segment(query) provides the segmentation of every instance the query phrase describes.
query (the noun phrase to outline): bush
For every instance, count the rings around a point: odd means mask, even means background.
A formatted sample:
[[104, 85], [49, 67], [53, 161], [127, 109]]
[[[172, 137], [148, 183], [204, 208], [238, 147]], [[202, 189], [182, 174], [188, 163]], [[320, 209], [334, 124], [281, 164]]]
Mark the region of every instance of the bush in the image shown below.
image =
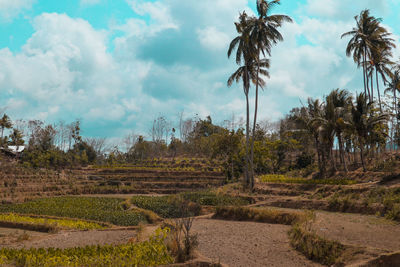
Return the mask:
[[291, 245], [297, 250], [304, 254], [308, 259], [319, 262], [319, 263], [330, 266], [338, 262], [343, 253], [346, 247], [339, 243], [334, 241], [330, 241], [322, 238], [313, 233], [303, 230], [300, 225], [296, 225], [290, 230], [289, 235]]

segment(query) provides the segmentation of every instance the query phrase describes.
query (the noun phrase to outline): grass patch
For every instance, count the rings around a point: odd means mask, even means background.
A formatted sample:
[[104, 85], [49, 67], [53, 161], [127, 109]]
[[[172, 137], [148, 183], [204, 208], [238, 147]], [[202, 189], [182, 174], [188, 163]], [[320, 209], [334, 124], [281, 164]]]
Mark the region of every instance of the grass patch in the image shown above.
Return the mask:
[[15, 228], [21, 228], [16, 226], [20, 225], [24, 228], [21, 229], [32, 230], [39, 229], [35, 231], [37, 231], [41, 229], [45, 232], [53, 232], [59, 229], [64, 229], [87, 230], [105, 229], [106, 227], [97, 223], [79, 220], [65, 219], [61, 219], [45, 218], [25, 216], [12, 213], [7, 214], [0, 214], [0, 225], [8, 225], [12, 224], [15, 225]]
[[242, 221], [250, 221], [266, 223], [277, 224], [291, 225], [300, 221], [303, 220], [303, 216], [301, 214], [297, 213], [282, 211], [274, 209], [262, 209], [258, 208], [238, 207], [217, 207], [215, 215], [212, 217], [215, 219], [220, 219]]
[[301, 184], [312, 184], [316, 185], [320, 184], [325, 185], [349, 185], [356, 184], [357, 182], [353, 180], [347, 179], [314, 179], [298, 178], [288, 177], [284, 175], [274, 175], [268, 174], [270, 175], [264, 175], [260, 177], [260, 181], [264, 183], [280, 183]]
[[146, 218], [140, 211], [125, 211], [121, 204], [124, 200], [123, 199], [105, 198], [79, 197], [57, 197], [51, 198], [37, 199], [29, 202], [14, 204], [0, 205], [0, 212], [6, 212], [24, 214], [47, 215], [52, 216], [73, 218], [100, 221], [122, 226], [133, 226], [137, 225], [141, 222], [147, 222]]
[[[142, 209], [149, 210], [155, 213], [164, 218], [178, 218], [183, 216], [182, 212], [182, 203], [183, 199], [178, 196], [174, 195], [175, 196], [163, 196], [159, 197], [145, 196], [136, 196], [131, 199], [132, 204]], [[192, 216], [196, 216], [200, 215], [201, 210], [201, 206], [192, 202], [188, 203], [190, 211]]]
[[309, 232], [304, 230], [300, 225], [295, 225], [289, 232], [289, 236], [291, 245], [297, 250], [303, 254], [309, 259], [320, 263], [326, 265], [330, 266], [334, 264], [339, 262], [345, 250], [345, 246], [335, 241], [331, 241], [320, 237], [314, 233]]
[[158, 230], [156, 234], [147, 241], [142, 243], [113, 246], [108, 245], [104, 246], [88, 246], [81, 248], [59, 249], [50, 248], [48, 249], [12, 249], [6, 248], [0, 249], [0, 265], [12, 264], [19, 266], [30, 266], [34, 267], [45, 266], [51, 267], [60, 266], [151, 266], [166, 265], [173, 262], [173, 258], [171, 257], [165, 244], [165, 240], [167, 236], [168, 230]]
[[182, 217], [182, 201], [188, 202], [190, 213], [194, 216], [200, 215], [201, 210], [201, 206], [218, 206], [247, 205], [251, 203], [251, 200], [241, 197], [235, 197], [227, 195], [218, 194], [207, 191], [205, 192], [182, 193], [177, 195], [156, 197], [148, 196], [138, 196], [132, 197], [131, 202], [134, 205], [139, 208], [152, 211], [164, 218], [177, 218]]

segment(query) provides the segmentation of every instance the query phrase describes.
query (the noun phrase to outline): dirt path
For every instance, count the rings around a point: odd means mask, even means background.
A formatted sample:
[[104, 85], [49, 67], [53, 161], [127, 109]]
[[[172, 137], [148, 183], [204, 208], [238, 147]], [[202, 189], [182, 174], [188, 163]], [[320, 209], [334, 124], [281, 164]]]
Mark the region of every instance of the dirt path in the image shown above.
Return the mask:
[[[132, 230], [113, 230], [111, 231], [76, 231], [78, 232], [65, 231], [54, 234], [50, 234], [32, 235], [28, 240], [17, 242], [13, 242], [8, 244], [4, 244], [3, 246], [15, 248], [24, 248], [22, 247], [31, 248], [31, 247], [38, 248], [47, 248], [51, 247], [56, 248], [65, 248], [80, 247], [88, 245], [97, 245], [112, 244], [114, 245], [123, 244], [135, 239], [136, 235], [136, 231]], [[2, 246], [0, 243], [0, 247]]]
[[196, 219], [193, 225], [194, 232], [198, 234], [199, 246], [199, 252], [203, 255], [217, 262], [223, 263], [231, 267], [246, 267], [250, 266], [254, 267], [263, 266], [289, 266], [293, 267], [300, 266], [321, 266], [310, 261], [290, 247], [287, 232], [290, 228], [289, 226], [266, 224], [261, 223], [245, 222], [224, 221], [205, 219]]
[[379, 252], [389, 252], [400, 251], [400, 226], [398, 223], [374, 216], [369, 216], [357, 214], [336, 213], [328, 212], [316, 212], [316, 219], [313, 225], [313, 227], [320, 236], [333, 240], [337, 240], [344, 244], [369, 248]]

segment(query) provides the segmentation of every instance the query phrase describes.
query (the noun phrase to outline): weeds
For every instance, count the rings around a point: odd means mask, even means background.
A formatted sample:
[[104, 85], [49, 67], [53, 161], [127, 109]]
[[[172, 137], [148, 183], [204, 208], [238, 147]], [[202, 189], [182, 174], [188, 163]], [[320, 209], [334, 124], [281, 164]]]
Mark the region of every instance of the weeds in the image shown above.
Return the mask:
[[278, 224], [291, 225], [297, 222], [299, 222], [303, 219], [301, 214], [282, 211], [274, 209], [261, 209], [257, 208], [237, 207], [217, 207], [216, 212], [213, 218], [216, 219], [221, 219], [243, 221], [251, 221], [267, 223]]

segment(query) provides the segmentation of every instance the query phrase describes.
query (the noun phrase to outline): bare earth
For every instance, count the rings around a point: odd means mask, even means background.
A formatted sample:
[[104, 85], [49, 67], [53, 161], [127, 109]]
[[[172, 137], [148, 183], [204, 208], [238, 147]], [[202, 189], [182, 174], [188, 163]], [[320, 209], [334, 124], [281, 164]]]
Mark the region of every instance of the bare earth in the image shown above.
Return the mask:
[[201, 254], [211, 259], [215, 262], [219, 262], [227, 265], [231, 267], [246, 267], [250, 266], [254, 267], [263, 266], [289, 266], [293, 267], [300, 266], [322, 266], [308, 260], [290, 247], [287, 233], [290, 228], [289, 226], [249, 222], [243, 222], [225, 221], [205, 219], [196, 219], [193, 225], [194, 232], [198, 234], [199, 247], [198, 249]]
[[400, 226], [398, 223], [374, 216], [369, 216], [357, 214], [334, 213], [326, 212], [317, 212], [315, 221], [313, 227], [320, 236], [333, 240], [337, 240], [344, 244], [363, 247], [366, 247], [378, 252], [392, 252], [400, 250]]
[[[113, 244], [111, 245], [125, 244], [132, 240], [136, 238], [136, 231], [128, 230], [115, 230], [111, 231], [80, 231], [73, 232], [69, 231], [65, 231], [54, 234], [30, 234], [33, 232], [26, 232], [31, 236], [29, 240], [18, 242], [14, 242], [7, 244], [2, 244], [5, 246], [15, 248], [24, 248], [22, 247], [31, 248], [31, 247], [38, 248], [47, 248], [51, 247], [56, 248], [67, 248], [80, 247], [88, 245], [96, 245]], [[0, 248], [2, 245], [0, 241]]]

